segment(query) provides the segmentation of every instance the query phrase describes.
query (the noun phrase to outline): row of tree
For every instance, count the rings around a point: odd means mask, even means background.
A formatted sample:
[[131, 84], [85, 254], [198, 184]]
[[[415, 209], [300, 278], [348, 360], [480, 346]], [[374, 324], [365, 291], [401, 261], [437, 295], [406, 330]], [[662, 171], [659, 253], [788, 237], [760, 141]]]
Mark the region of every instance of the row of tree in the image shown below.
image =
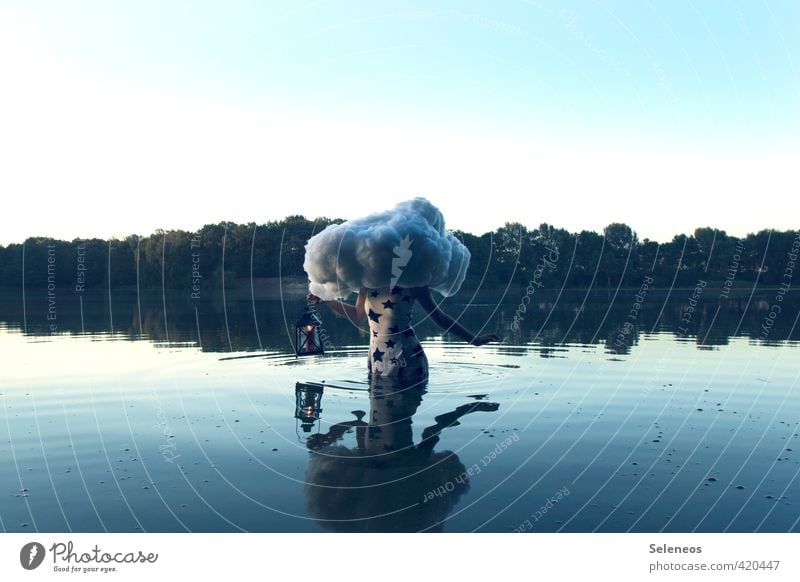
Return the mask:
[[[613, 223], [600, 232], [584, 231], [574, 233], [545, 224], [531, 230], [520, 223], [508, 223], [495, 231], [478, 236], [456, 231], [473, 255], [466, 287], [495, 289], [510, 283], [526, 286], [532, 282], [538, 287], [638, 287], [650, 276], [656, 286], [694, 286], [698, 280], [731, 285], [751, 282], [767, 285], [780, 285], [800, 241], [799, 232], [766, 230], [739, 239], [715, 228], [699, 228], [691, 235], [676, 235], [668, 244], [639, 239], [629, 225]], [[0, 247], [0, 287], [45, 287], [49, 284], [85, 290], [126, 287], [189, 289], [195, 284], [209, 290], [235, 284], [236, 278], [261, 277], [303, 277], [304, 245], [310, 236], [338, 220], [325, 219], [309, 220], [299, 215], [261, 225], [224, 223], [203, 226], [199, 231], [160, 230], [149, 236], [132, 235], [120, 240], [95, 239], [66, 241], [39, 237]]]

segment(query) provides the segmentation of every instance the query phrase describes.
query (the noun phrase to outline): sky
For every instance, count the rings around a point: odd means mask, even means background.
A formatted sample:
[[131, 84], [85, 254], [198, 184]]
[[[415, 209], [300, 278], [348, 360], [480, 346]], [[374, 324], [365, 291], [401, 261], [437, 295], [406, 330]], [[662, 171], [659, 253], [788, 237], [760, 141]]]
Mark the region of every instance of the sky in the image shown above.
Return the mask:
[[707, 225], [738, 236], [764, 228], [797, 229], [800, 155], [800, 2], [737, 1], [427, 2], [293, 1], [289, 2], [23, 1], [0, 0], [0, 233], [0, 245], [39, 235], [68, 239], [148, 234], [159, 228], [194, 229], [224, 220], [261, 223], [295, 214], [351, 218], [386, 209], [412, 196], [426, 196], [441, 208], [449, 228], [481, 234], [512, 220], [533, 227], [545, 222], [574, 231], [599, 230], [611, 222], [627, 222], [643, 238], [662, 241]]

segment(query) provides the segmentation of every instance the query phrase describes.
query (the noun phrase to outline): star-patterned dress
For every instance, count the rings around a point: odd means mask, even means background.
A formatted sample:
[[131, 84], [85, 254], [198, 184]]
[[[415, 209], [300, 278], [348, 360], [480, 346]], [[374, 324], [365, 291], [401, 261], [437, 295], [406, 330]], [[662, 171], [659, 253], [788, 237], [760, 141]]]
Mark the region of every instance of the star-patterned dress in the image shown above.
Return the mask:
[[428, 380], [428, 362], [421, 345], [411, 325], [412, 311], [415, 299], [412, 290], [395, 287], [391, 289], [367, 289], [365, 308], [367, 313], [370, 330], [370, 343], [368, 364], [371, 377], [395, 378], [410, 385]]

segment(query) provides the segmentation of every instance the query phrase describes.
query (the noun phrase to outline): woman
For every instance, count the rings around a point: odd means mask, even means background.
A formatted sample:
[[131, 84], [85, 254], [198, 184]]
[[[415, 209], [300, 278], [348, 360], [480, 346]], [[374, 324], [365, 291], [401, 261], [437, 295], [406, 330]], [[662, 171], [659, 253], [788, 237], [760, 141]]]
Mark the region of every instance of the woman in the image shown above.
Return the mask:
[[[439, 309], [431, 294], [433, 290], [446, 297], [456, 293], [464, 281], [470, 258], [469, 250], [457, 237], [445, 230], [444, 219], [440, 211], [425, 198], [415, 198], [396, 205], [393, 209], [330, 226], [311, 238], [306, 245], [304, 268], [310, 279], [308, 301], [315, 303], [323, 303], [358, 324], [368, 321], [370, 327], [369, 374], [415, 382], [426, 381], [428, 373], [427, 359], [411, 325], [412, 307], [418, 301], [434, 322], [446, 331], [451, 331], [463, 340], [477, 346], [499, 340], [495, 334], [475, 335]], [[358, 291], [355, 306], [340, 301]]]
[[391, 289], [369, 289], [362, 286], [354, 306], [337, 300], [325, 301], [309, 292], [308, 299], [311, 303], [324, 304], [357, 324], [368, 321], [370, 329], [370, 343], [368, 366], [370, 374], [396, 378], [412, 382], [424, 382], [428, 375], [428, 361], [411, 324], [413, 304], [418, 301], [433, 321], [445, 331], [449, 331], [476, 347], [499, 339], [495, 334], [477, 335], [468, 330], [440, 309], [434, 300], [429, 287], [401, 288], [396, 286]]

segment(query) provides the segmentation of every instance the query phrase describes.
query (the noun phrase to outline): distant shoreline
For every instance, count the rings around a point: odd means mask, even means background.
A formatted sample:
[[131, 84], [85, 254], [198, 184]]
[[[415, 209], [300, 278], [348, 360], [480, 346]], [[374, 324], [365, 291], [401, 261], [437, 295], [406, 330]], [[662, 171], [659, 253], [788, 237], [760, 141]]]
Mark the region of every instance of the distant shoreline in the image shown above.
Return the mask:
[[[237, 279], [234, 285], [224, 291], [229, 299], [240, 301], [253, 299], [258, 301], [287, 299], [292, 301], [302, 299], [307, 294], [307, 281], [298, 277], [255, 277], [252, 282], [252, 289], [250, 279]], [[477, 293], [477, 297], [488, 298], [504, 293], [506, 300], [511, 300], [526, 293], [526, 287], [515, 282], [507, 286], [483, 287], [479, 289], [465, 287], [447, 301], [457, 302], [467, 299]], [[640, 287], [624, 286], [619, 288], [599, 286], [585, 287], [577, 286], [560, 288], [545, 287], [536, 289], [536, 295], [552, 298], [561, 293], [636, 293]], [[750, 287], [732, 288], [729, 293], [730, 297], [742, 298], [750, 295], [777, 291], [781, 287], [773, 284]], [[150, 287], [138, 287], [139, 292], [152, 293], [166, 291], [172, 298], [184, 293], [190, 299], [191, 290], [174, 287]], [[670, 287], [651, 286], [648, 292], [660, 294], [694, 291], [694, 286], [681, 286]], [[88, 295], [107, 294], [109, 289], [100, 287], [78, 293], [67, 289], [63, 293], [71, 295]], [[720, 292], [724, 287], [724, 281], [709, 281], [705, 288], [706, 292]], [[22, 291], [22, 287], [0, 286], [0, 295], [15, 295]], [[219, 299], [223, 294], [221, 288], [203, 289], [203, 294], [210, 298]], [[133, 293], [137, 292], [137, 286], [114, 286], [111, 292]], [[47, 287], [25, 287], [26, 296], [47, 292]], [[787, 292], [795, 294], [800, 292], [800, 288], [792, 288]]]
[[[672, 242], [661, 244], [639, 238], [629, 225], [612, 222], [599, 233], [591, 231], [571, 232], [544, 223], [532, 230], [519, 223], [509, 223], [493, 232], [477, 236], [466, 233], [454, 233], [470, 252], [469, 264], [459, 297], [465, 297], [466, 290], [480, 289], [479, 296], [489, 298], [497, 291], [518, 295], [527, 303], [546, 289], [608, 290], [637, 289], [643, 293], [660, 288], [684, 289], [725, 287], [724, 296], [733, 288], [783, 289], [781, 295], [800, 282], [800, 232], [764, 230], [741, 239], [704, 226], [689, 236], [677, 235]], [[306, 245], [311, 237], [336, 220], [309, 220], [299, 215], [265, 225], [224, 223], [207, 225], [195, 232], [163, 231], [149, 237], [130, 236], [120, 241], [29, 239], [24, 243], [0, 248], [0, 287], [46, 288], [54, 311], [58, 309], [59, 296], [96, 289], [187, 289], [194, 301], [224, 289], [227, 298], [263, 299], [292, 298], [306, 294]]]

